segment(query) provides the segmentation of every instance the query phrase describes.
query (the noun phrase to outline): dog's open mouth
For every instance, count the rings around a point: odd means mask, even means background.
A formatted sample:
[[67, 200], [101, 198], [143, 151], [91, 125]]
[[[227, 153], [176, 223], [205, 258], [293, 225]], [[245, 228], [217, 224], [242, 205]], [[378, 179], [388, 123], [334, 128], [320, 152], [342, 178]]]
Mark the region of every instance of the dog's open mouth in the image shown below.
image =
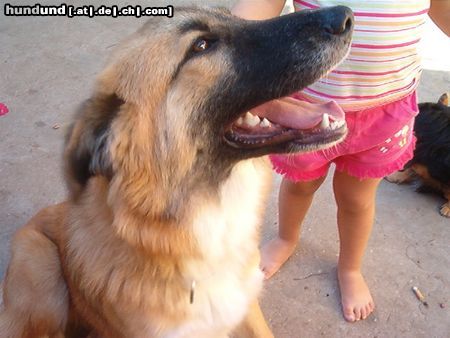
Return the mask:
[[242, 114], [225, 129], [225, 139], [230, 146], [242, 149], [253, 149], [289, 143], [302, 149], [313, 150], [340, 141], [346, 134], [347, 130], [344, 111], [333, 101], [323, 104], [313, 104], [288, 97], [270, 101]]

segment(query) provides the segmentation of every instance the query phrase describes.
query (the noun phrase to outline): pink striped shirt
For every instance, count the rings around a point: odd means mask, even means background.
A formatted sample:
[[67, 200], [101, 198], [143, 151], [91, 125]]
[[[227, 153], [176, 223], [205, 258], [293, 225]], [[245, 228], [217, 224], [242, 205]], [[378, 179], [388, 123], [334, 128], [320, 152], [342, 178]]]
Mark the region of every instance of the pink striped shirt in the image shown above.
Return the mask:
[[353, 10], [355, 18], [355, 27], [350, 54], [338, 67], [323, 78], [299, 93], [301, 97], [310, 102], [322, 102], [334, 100], [346, 111], [358, 111], [366, 108], [378, 106], [401, 99], [416, 89], [421, 72], [421, 63], [419, 54], [417, 50], [426, 16], [430, 5], [430, 0], [372, 0], [368, 1], [344, 0], [294, 0], [295, 10], [312, 9], [337, 5], [344, 5], [349, 7]]

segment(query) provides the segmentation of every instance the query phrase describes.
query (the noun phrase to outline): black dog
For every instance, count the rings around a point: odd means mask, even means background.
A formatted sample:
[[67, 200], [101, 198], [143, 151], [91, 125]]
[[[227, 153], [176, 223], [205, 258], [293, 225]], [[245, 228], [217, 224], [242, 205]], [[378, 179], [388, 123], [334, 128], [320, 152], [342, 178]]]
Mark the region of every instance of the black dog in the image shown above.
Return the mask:
[[391, 182], [398, 183], [407, 183], [418, 177], [424, 183], [417, 191], [424, 192], [432, 190], [442, 194], [448, 200], [440, 209], [440, 214], [446, 217], [450, 217], [450, 119], [449, 94], [443, 94], [437, 103], [423, 103], [419, 104], [419, 108], [420, 112], [415, 121], [414, 127], [414, 131], [417, 141], [413, 159], [405, 165], [405, 169], [388, 176], [386, 179]]

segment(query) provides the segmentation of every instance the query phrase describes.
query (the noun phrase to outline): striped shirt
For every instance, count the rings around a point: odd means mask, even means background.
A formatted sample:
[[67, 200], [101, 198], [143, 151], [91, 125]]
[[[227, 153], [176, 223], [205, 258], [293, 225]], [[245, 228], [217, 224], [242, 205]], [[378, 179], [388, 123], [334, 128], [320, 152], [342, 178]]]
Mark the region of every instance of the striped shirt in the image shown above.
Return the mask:
[[337, 5], [344, 5], [349, 7], [354, 11], [355, 23], [353, 38], [349, 56], [336, 68], [323, 78], [299, 93], [302, 98], [311, 102], [322, 102], [334, 100], [346, 111], [356, 111], [385, 104], [399, 100], [414, 91], [417, 86], [421, 71], [420, 58], [418, 51], [418, 45], [427, 13], [430, 5], [430, 0], [371, 0], [367, 1], [355, 0], [294, 0], [295, 10], [312, 9]]

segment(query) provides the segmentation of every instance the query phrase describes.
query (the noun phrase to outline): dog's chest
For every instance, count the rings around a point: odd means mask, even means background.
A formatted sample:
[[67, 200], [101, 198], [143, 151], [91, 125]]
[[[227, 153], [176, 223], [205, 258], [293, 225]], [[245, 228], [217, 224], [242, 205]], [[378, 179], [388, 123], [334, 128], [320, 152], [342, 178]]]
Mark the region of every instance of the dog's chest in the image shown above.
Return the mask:
[[[187, 305], [187, 310], [193, 321], [187, 321], [168, 336], [173, 337], [189, 337], [218, 336], [221, 331], [225, 332], [239, 324], [245, 315], [249, 304], [256, 299], [262, 285], [263, 275], [259, 268], [258, 235], [261, 218], [261, 210], [262, 196], [267, 177], [251, 161], [241, 163], [235, 168], [230, 177], [221, 188], [219, 203], [206, 204], [198, 210], [198, 215], [195, 219], [193, 229], [200, 249], [207, 260], [188, 262], [186, 282], [191, 283], [192, 303]], [[211, 329], [215, 330], [215, 335], [211, 335]]]
[[219, 193], [219, 201], [208, 201], [204, 203], [199, 203], [193, 223], [193, 232], [200, 249], [204, 254], [213, 259], [227, 258], [231, 254], [237, 251], [244, 250], [238, 254], [242, 256], [248, 246], [253, 250], [253, 245], [257, 245], [257, 239], [262, 218], [262, 204], [264, 200], [265, 188], [268, 184], [266, 172], [259, 166], [255, 165], [254, 160], [248, 160], [237, 165], [226, 182], [222, 186]]

